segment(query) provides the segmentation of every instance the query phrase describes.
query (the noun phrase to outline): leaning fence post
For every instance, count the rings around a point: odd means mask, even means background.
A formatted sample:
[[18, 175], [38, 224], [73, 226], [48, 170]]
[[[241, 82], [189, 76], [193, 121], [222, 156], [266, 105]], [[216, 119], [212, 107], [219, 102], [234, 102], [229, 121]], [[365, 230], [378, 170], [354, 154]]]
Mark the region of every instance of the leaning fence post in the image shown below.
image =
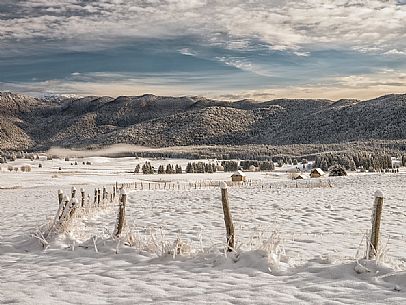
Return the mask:
[[61, 208], [61, 213], [59, 214], [58, 219], [60, 220], [66, 212], [67, 207], [68, 209], [68, 205], [70, 201], [70, 200], [69, 196], [65, 195], [62, 200], [64, 202], [63, 205], [62, 210]]
[[53, 223], [55, 226], [55, 224], [60, 218], [62, 214], [66, 204], [68, 204], [65, 202], [70, 200], [69, 199], [68, 197], [65, 201], [64, 199], [65, 199], [63, 195], [63, 191], [61, 190], [58, 191], [59, 207]]
[[367, 258], [371, 259], [375, 257], [377, 257], [379, 248], [380, 230], [381, 218], [384, 198], [383, 197], [383, 193], [380, 191], [376, 191], [375, 194], [375, 198], [372, 217], [372, 228], [370, 242], [369, 257]]
[[235, 235], [234, 234], [234, 227], [229, 207], [228, 191], [226, 182], [221, 182], [220, 186], [221, 188], [222, 202], [224, 217], [227, 234], [227, 240], [228, 246], [227, 250], [228, 252], [232, 252], [233, 251], [235, 247], [234, 240]]
[[127, 200], [127, 194], [125, 189], [123, 188], [122, 188], [120, 193], [119, 210], [117, 222], [117, 224], [114, 235], [118, 238], [122, 232], [125, 222], [125, 208]]

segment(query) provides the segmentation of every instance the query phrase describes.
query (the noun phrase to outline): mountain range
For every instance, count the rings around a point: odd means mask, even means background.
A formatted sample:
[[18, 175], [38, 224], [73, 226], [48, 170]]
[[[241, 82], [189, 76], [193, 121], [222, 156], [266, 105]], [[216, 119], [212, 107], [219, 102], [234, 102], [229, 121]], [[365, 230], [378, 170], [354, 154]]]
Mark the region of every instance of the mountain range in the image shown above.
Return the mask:
[[0, 92], [0, 150], [45, 150], [53, 146], [76, 148], [98, 147], [121, 143], [158, 147], [197, 145], [232, 145], [255, 144], [283, 145], [292, 144], [329, 144], [353, 141], [394, 140], [406, 139], [406, 94], [392, 94], [365, 101], [350, 99], [335, 101], [316, 99], [280, 99], [264, 102], [245, 100], [233, 102], [208, 99], [201, 97], [176, 97], [151, 95], [110, 97], [91, 96], [81, 97], [77, 96], [47, 97], [39, 98], [8, 92]]

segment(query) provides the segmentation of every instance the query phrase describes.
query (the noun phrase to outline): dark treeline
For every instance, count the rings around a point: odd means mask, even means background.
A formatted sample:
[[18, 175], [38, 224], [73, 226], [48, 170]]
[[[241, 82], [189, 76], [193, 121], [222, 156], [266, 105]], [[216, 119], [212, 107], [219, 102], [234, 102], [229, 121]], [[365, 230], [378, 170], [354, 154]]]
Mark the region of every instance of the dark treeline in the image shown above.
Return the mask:
[[[347, 152], [343, 153], [326, 153], [316, 157], [314, 167], [318, 167], [326, 171], [333, 165], [341, 165], [347, 170], [355, 171], [358, 168], [362, 168], [370, 171], [374, 170], [379, 170], [392, 169], [392, 165], [391, 156], [387, 154], [381, 153], [353, 152], [352, 153]], [[401, 160], [404, 166], [406, 162], [406, 155], [403, 155]]]
[[39, 158], [38, 154], [23, 152], [25, 151], [18, 151], [14, 152], [4, 151], [6, 152], [0, 151], [0, 163], [7, 163], [7, 161], [14, 161], [17, 159], [29, 159], [33, 161], [39, 159]]
[[[134, 173], [140, 173], [140, 169], [143, 174], [152, 174], [156, 173], [161, 174], [180, 174], [184, 171], [181, 166], [177, 164], [174, 165], [170, 164], [165, 165], [167, 166], [161, 165], [158, 166], [157, 170], [152, 166], [150, 162], [146, 161], [141, 167], [139, 163], [135, 168]], [[186, 173], [213, 173], [217, 171], [218, 166], [214, 163], [196, 162], [189, 162], [186, 167], [185, 170]]]
[[249, 170], [251, 166], [253, 166], [257, 169], [261, 171], [275, 170], [274, 162], [272, 161], [266, 161], [250, 160], [246, 160], [244, 161], [240, 161], [240, 167], [244, 170]]
[[213, 173], [217, 171], [217, 167], [216, 164], [212, 163], [196, 162], [192, 162], [194, 163], [188, 163], [186, 167], [186, 173]]
[[227, 145], [199, 146], [187, 147], [183, 150], [160, 149], [162, 151], [148, 151], [126, 154], [126, 156], [137, 156], [147, 158], [174, 158], [195, 160], [198, 159], [207, 159], [230, 160], [236, 159], [241, 160], [248, 160], [265, 161], [272, 160], [277, 163], [279, 159], [284, 159], [284, 163], [288, 163], [289, 158], [293, 161], [295, 158], [300, 163], [303, 158], [313, 162], [317, 156], [326, 152], [331, 152], [335, 153], [344, 152], [363, 152], [375, 154], [384, 151], [393, 156], [400, 156], [406, 154], [406, 140], [402, 140], [382, 141], [378, 140], [369, 142], [352, 142], [336, 144], [310, 144], [272, 145], [259, 144], [245, 145]]
[[[252, 165], [257, 170], [274, 170], [274, 162], [280, 167], [284, 164], [297, 165], [303, 167], [308, 161], [315, 161], [314, 167], [319, 167], [326, 171], [334, 165], [341, 165], [347, 170], [354, 170], [361, 168], [368, 170], [383, 170], [392, 168], [391, 157], [397, 157], [401, 162], [401, 166], [406, 166], [406, 153], [402, 142], [379, 143], [374, 146], [360, 143], [348, 143], [341, 146], [336, 144], [326, 145], [294, 145], [279, 147], [264, 145], [216, 146], [196, 147], [194, 151], [190, 151], [158, 152], [131, 153], [130, 155], [138, 157], [172, 158], [203, 159], [224, 160], [218, 163], [190, 162], [185, 170], [178, 165], [159, 166], [156, 170], [148, 161], [142, 165], [137, 165], [134, 172], [147, 174], [158, 173], [210, 173], [220, 170], [230, 172], [240, 169], [249, 170]], [[33, 160], [39, 159], [39, 154], [21, 151], [0, 151], [0, 164], [22, 158]], [[310, 153], [315, 149], [340, 148], [347, 148], [346, 150], [317, 153]], [[294, 155], [295, 152], [306, 152], [310, 154], [304, 155]], [[290, 155], [285, 154], [288, 147], [293, 148]], [[53, 156], [48, 154], [47, 159], [51, 161]]]
[[[231, 172], [236, 171], [240, 169], [245, 170], [249, 170], [250, 166], [254, 166], [256, 170], [263, 171], [267, 171], [274, 170], [275, 168], [273, 161], [254, 161], [250, 160], [242, 161], [234, 161], [226, 160], [219, 163], [189, 162], [184, 171], [186, 173], [214, 173], [218, 171]], [[134, 168], [134, 173], [140, 173], [140, 171], [144, 174], [152, 174], [156, 173], [161, 174], [179, 174], [183, 172], [182, 166], [176, 165], [167, 164], [166, 167], [163, 165], [159, 165], [157, 169], [152, 166], [150, 162], [146, 161], [142, 166], [139, 164]]]
[[[157, 173], [160, 174], [177, 174], [182, 173], [182, 167], [177, 164], [174, 166], [170, 164], [167, 164], [166, 168], [162, 165], [158, 166]], [[139, 163], [134, 169], [134, 173], [139, 173], [141, 168], [141, 170], [143, 174], [153, 174], [155, 173], [155, 169], [151, 164], [150, 162], [145, 162], [141, 167]]]

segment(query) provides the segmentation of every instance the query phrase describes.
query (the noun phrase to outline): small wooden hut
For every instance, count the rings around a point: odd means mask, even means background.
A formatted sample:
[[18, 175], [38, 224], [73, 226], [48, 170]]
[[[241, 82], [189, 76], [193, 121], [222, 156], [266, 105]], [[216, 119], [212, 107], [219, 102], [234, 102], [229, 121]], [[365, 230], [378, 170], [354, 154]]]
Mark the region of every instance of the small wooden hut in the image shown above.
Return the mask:
[[231, 177], [232, 181], [235, 182], [242, 182], [246, 181], [246, 177], [245, 173], [244, 173], [240, 170], [236, 171]]
[[300, 180], [305, 179], [305, 176], [303, 174], [299, 173], [293, 173], [292, 175], [292, 179], [295, 180]]
[[323, 169], [322, 171], [320, 168], [315, 168], [311, 170], [310, 175], [311, 178], [319, 178], [324, 175]]

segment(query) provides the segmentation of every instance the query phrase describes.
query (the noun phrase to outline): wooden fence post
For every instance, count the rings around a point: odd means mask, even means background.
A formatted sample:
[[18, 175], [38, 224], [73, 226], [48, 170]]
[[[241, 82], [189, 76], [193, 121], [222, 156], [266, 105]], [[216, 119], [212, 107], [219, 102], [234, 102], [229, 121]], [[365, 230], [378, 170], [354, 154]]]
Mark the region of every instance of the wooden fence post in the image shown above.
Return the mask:
[[79, 203], [78, 199], [74, 198], [72, 198], [71, 201], [71, 206], [69, 218], [72, 218], [74, 215], [76, 211], [79, 204]]
[[56, 216], [54, 220], [54, 224], [59, 220], [62, 214], [66, 204], [67, 204], [66, 201], [69, 201], [69, 198], [65, 199], [65, 197], [62, 190], [58, 190], [58, 194], [59, 206]]
[[127, 201], [127, 194], [125, 189], [123, 188], [122, 187], [120, 194], [119, 212], [118, 215], [117, 224], [114, 235], [115, 235], [116, 238], [119, 238], [122, 232], [125, 222], [125, 208]]
[[234, 238], [235, 236], [234, 231], [234, 227], [229, 207], [228, 191], [226, 182], [221, 182], [220, 186], [221, 188], [222, 202], [224, 217], [227, 234], [227, 240], [228, 246], [227, 250], [228, 252], [232, 252], [233, 251], [235, 247], [235, 243]]
[[66, 212], [65, 211], [68, 207], [68, 205], [70, 201], [70, 200], [69, 196], [65, 195], [63, 198], [63, 207], [60, 214], [59, 215], [58, 219], [60, 220]]
[[59, 205], [60, 207], [63, 200], [64, 195], [63, 190], [58, 190], [58, 199]]
[[77, 189], [74, 187], [72, 187], [71, 190], [71, 198], [75, 198], [76, 193]]
[[85, 192], [84, 188], [82, 188], [80, 189], [81, 195], [81, 207], [83, 208], [85, 205]]
[[102, 193], [102, 203], [103, 205], [106, 204], [107, 198], [107, 190], [105, 186], [103, 186]]
[[99, 187], [97, 190], [97, 206], [100, 206], [101, 196], [101, 191]]
[[375, 194], [375, 198], [373, 210], [372, 221], [372, 229], [371, 233], [369, 253], [368, 258], [371, 259], [375, 257], [376, 258], [378, 254], [379, 247], [380, 231], [381, 218], [384, 198], [383, 197], [383, 193], [380, 191], [376, 191]]

